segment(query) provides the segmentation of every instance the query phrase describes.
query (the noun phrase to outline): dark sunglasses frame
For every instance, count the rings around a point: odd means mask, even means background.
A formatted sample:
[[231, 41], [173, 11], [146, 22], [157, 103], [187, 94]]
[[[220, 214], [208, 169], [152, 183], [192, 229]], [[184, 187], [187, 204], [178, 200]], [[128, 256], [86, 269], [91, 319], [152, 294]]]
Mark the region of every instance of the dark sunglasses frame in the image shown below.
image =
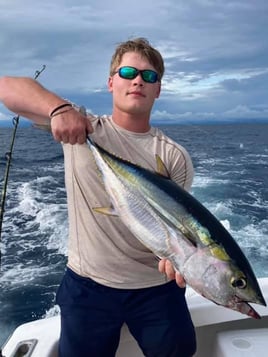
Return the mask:
[[156, 71], [149, 69], [140, 70], [134, 67], [130, 66], [123, 66], [116, 71], [115, 74], [118, 73], [121, 78], [131, 80], [135, 78], [140, 74], [144, 82], [149, 83], [155, 83], [160, 80], [159, 79], [158, 73]]

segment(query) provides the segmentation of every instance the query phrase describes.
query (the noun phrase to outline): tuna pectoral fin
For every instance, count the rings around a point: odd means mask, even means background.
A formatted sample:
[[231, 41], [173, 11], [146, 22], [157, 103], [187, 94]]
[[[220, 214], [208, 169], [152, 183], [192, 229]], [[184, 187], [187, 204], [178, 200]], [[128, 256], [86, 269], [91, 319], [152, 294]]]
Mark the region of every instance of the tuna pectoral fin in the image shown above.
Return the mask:
[[94, 211], [101, 214], [112, 216], [118, 216], [118, 215], [114, 209], [113, 207], [100, 207], [96, 208], [93, 208], [93, 212]]

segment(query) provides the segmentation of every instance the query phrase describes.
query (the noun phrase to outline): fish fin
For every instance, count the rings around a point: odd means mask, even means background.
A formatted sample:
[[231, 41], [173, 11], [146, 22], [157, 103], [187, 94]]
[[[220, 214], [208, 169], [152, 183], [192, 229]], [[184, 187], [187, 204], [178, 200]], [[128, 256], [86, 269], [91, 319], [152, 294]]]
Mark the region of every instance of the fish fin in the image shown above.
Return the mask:
[[177, 222], [179, 224], [176, 224], [170, 221], [163, 213], [159, 208], [157, 203], [153, 199], [149, 197], [145, 197], [146, 200], [150, 206], [156, 213], [156, 214], [160, 216], [167, 225], [174, 228], [175, 229], [179, 230], [183, 239], [188, 241], [190, 243], [195, 247], [199, 246], [199, 239], [188, 229], [182, 224], [184, 223]]
[[190, 242], [191, 242], [193, 246], [197, 247], [199, 244], [198, 245], [198, 240], [196, 238], [190, 231], [186, 230], [182, 232], [182, 230], [180, 230], [185, 238]]
[[113, 207], [94, 207], [93, 210], [94, 211], [98, 213], [110, 216], [118, 216], [118, 215]]
[[166, 167], [166, 166], [163, 161], [160, 157], [160, 156], [156, 154], [155, 156], [156, 160], [157, 169], [157, 173], [161, 175], [162, 176], [169, 178], [170, 178], [170, 175]]

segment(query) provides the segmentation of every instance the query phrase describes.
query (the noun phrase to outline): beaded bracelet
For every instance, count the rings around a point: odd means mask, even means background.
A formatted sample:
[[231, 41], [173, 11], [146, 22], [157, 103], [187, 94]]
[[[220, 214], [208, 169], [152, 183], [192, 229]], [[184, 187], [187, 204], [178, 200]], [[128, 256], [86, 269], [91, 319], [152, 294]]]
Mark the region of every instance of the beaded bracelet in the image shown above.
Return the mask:
[[53, 109], [49, 116], [52, 117], [53, 117], [58, 110], [63, 108], [67, 106], [71, 106], [72, 108], [72, 104], [70, 103], [65, 103], [63, 104], [62, 104]]

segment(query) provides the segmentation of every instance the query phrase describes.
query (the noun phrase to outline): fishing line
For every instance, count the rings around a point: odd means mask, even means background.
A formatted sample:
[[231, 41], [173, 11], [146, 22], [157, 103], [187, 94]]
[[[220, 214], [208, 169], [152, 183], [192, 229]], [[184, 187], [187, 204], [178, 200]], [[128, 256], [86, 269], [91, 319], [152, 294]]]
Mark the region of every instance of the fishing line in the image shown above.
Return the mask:
[[[2, 228], [6, 198], [8, 182], [9, 174], [11, 163], [14, 145], [15, 139], [16, 134], [19, 123], [20, 116], [18, 115], [14, 117], [13, 116], [12, 122], [14, 127], [9, 151], [5, 153], [6, 163], [6, 168], [4, 176], [3, 183], [1, 198], [0, 213], [0, 245], [1, 243]], [[33, 78], [36, 79], [40, 76], [40, 74], [45, 70], [46, 66], [45, 64], [41, 69], [42, 70], [36, 70], [35, 74]], [[0, 270], [1, 268], [1, 250], [0, 252]]]

